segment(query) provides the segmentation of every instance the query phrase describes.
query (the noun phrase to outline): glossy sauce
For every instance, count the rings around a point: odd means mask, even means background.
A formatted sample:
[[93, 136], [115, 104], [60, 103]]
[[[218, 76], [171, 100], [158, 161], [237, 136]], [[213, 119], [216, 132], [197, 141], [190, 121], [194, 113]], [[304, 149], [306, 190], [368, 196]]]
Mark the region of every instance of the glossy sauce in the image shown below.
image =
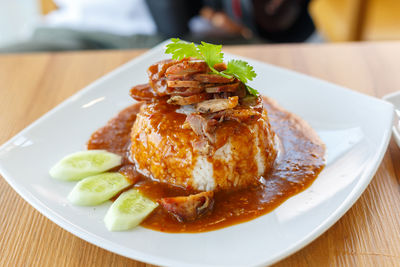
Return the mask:
[[[214, 230], [253, 219], [269, 212], [277, 207], [288, 198], [302, 191], [312, 184], [325, 165], [324, 155], [325, 147], [311, 128], [296, 116], [282, 109], [267, 98], [264, 98], [264, 106], [268, 112], [271, 125], [280, 141], [279, 154], [271, 171], [260, 179], [261, 184], [234, 191], [219, 191], [215, 193], [215, 203], [212, 213], [193, 222], [181, 223], [176, 220], [159, 206], [141, 225], [151, 229], [166, 232], [201, 232]], [[165, 197], [189, 195], [196, 192], [194, 191], [154, 181], [140, 174], [135, 170], [135, 166], [129, 161], [130, 135], [131, 128], [141, 105], [136, 104], [122, 111], [104, 127], [94, 133], [88, 143], [88, 149], [104, 149], [122, 155], [124, 159], [124, 165], [118, 170], [127, 175], [141, 192], [152, 199]]]

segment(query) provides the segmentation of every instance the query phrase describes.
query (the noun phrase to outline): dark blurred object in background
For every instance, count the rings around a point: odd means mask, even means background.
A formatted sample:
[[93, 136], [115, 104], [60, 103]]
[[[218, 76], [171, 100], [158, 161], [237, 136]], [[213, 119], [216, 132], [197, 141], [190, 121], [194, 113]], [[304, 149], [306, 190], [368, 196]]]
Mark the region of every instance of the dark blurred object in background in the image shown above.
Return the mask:
[[145, 0], [148, 6], [151, 14], [159, 32], [163, 36], [167, 38], [176, 37], [182, 37], [189, 32], [189, 22], [191, 18], [199, 14], [202, 4], [203, 0]]
[[[189, 32], [188, 21], [200, 12], [204, 18], [208, 19], [217, 27], [227, 28], [228, 31], [235, 27], [238, 29], [238, 33], [247, 39], [257, 35], [267, 41], [274, 42], [300, 42], [304, 41], [314, 32], [315, 28], [311, 18], [308, 13], [308, 7], [310, 0], [202, 0], [194, 0], [190, 1], [180, 0], [146, 0], [154, 20], [157, 26], [159, 33], [167, 38], [176, 36], [182, 37]], [[220, 14], [226, 14], [225, 18]]]
[[315, 28], [311, 18], [308, 12], [308, 7], [310, 0], [271, 0], [267, 1], [261, 0], [253, 0], [253, 5], [255, 25], [255, 31], [264, 38], [270, 41], [277, 42], [304, 42], [315, 30]]

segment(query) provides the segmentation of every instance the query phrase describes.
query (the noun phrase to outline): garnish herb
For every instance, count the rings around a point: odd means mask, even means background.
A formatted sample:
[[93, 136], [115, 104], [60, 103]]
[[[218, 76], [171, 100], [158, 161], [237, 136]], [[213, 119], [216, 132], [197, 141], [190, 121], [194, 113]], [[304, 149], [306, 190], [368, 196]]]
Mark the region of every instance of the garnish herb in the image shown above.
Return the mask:
[[223, 63], [223, 54], [221, 51], [223, 45], [218, 45], [210, 44], [205, 42], [201, 42], [201, 44], [196, 46], [194, 43], [189, 43], [181, 41], [179, 38], [172, 38], [171, 40], [172, 42], [168, 44], [165, 53], [172, 54], [172, 59], [180, 60], [187, 57], [191, 57], [199, 59], [205, 61], [213, 73], [220, 75], [227, 78], [232, 78], [232, 76], [236, 77], [239, 80], [244, 83], [247, 89], [248, 93], [256, 96], [259, 94], [257, 90], [253, 88], [246, 84], [248, 81], [252, 81], [257, 75], [253, 69], [246, 61], [240, 60], [232, 60], [228, 61], [227, 65], [227, 69], [224, 71], [219, 71], [214, 68], [214, 64]]

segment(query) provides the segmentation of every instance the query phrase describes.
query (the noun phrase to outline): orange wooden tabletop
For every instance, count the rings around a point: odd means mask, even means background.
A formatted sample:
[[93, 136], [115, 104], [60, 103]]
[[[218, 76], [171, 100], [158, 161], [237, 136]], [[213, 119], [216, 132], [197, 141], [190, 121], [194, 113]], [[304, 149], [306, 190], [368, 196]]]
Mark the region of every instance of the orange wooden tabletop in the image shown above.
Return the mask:
[[[372, 182], [353, 207], [329, 230], [305, 248], [280, 262], [275, 266], [400, 266], [400, 150], [392, 139], [388, 150]], [[0, 145], [68, 97], [101, 76], [145, 51], [130, 51], [71, 52], [10, 55], [0, 55]], [[388, 93], [400, 90], [400, 41], [386, 43], [360, 43], [304, 45], [267, 45], [226, 47], [225, 51], [274, 64], [330, 81], [369, 95], [380, 97]], [[112, 253], [90, 244], [64, 230], [43, 216], [22, 199], [4, 180], [0, 178], [0, 266], [151, 266]]]

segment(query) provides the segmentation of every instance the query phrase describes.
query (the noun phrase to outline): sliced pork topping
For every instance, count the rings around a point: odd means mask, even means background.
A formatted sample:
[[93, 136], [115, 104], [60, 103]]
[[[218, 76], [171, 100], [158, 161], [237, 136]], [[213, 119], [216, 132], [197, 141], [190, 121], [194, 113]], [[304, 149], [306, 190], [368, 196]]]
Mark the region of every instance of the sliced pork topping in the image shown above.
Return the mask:
[[168, 104], [179, 105], [183, 106], [184, 105], [189, 105], [201, 102], [210, 98], [209, 94], [203, 93], [185, 97], [181, 96], [174, 96], [170, 97], [167, 101]]
[[149, 83], [156, 93], [161, 96], [165, 95], [165, 90], [167, 89], [167, 85], [165, 75], [165, 71], [171, 66], [178, 63], [178, 61], [170, 59], [168, 60], [164, 60], [152, 65], [149, 67], [147, 72], [149, 77]]
[[239, 122], [244, 121], [252, 120], [256, 120], [260, 118], [262, 113], [254, 109], [238, 108], [240, 109], [229, 109], [220, 111], [209, 115], [209, 119], [220, 120], [218, 121], [227, 120], [235, 120]]
[[130, 93], [131, 97], [138, 101], [151, 101], [158, 97], [156, 93], [154, 91], [152, 87], [148, 84], [139, 84], [141, 85], [134, 86], [130, 91]]
[[154, 64], [149, 67], [147, 72], [150, 79], [151, 80], [157, 80], [165, 76], [165, 73], [168, 68], [173, 65], [177, 64], [179, 61], [178, 61], [170, 59], [166, 60], [163, 60]]
[[262, 111], [263, 107], [262, 103], [262, 99], [259, 97], [250, 95], [245, 97], [244, 97], [240, 99], [240, 102], [241, 106], [254, 109], [260, 112]]
[[197, 60], [193, 61], [185, 61], [175, 64], [171, 66], [166, 70], [165, 74], [167, 78], [171, 75], [181, 75], [183, 79], [188, 75], [189, 75], [202, 72], [207, 72], [209, 69], [207, 65], [204, 61], [200, 61]]
[[[260, 117], [263, 108], [259, 97], [255, 96], [249, 94], [245, 84], [233, 75], [222, 74], [220, 75], [212, 72], [205, 61], [190, 58], [186, 58], [181, 60], [164, 60], [150, 66], [148, 70], [149, 80], [149, 84], [135, 86], [131, 91], [131, 96], [138, 101], [154, 101], [162, 98], [167, 100], [168, 104], [181, 106], [192, 105], [197, 113], [189, 114], [183, 127], [190, 128], [198, 135], [204, 137], [194, 145], [194, 148], [202, 154], [208, 154], [210, 151], [210, 144], [215, 143], [215, 131], [218, 124], [228, 120], [243, 121], [257, 119]], [[220, 71], [228, 70], [226, 63], [218, 63], [213, 66], [215, 70]]]
[[226, 84], [215, 86], [205, 88], [205, 90], [207, 93], [211, 93], [228, 92], [236, 92], [240, 85], [240, 83], [238, 82], [230, 84]]
[[215, 135], [216, 125], [218, 124], [218, 120], [206, 118], [199, 114], [189, 114], [186, 119], [186, 122], [192, 129], [197, 135], [202, 136], [208, 139], [211, 143], [215, 143]]
[[194, 80], [204, 83], [219, 83], [217, 84], [224, 83], [229, 83], [234, 81], [234, 78], [226, 78], [216, 74], [206, 74], [203, 73], [199, 74], [195, 74], [193, 77]]
[[166, 94], [174, 96], [174, 95], [185, 96], [190, 96], [204, 92], [204, 88], [200, 87], [168, 87], [166, 91]]
[[214, 195], [213, 191], [209, 191], [187, 196], [173, 197], [167, 198], [163, 198], [158, 201], [163, 208], [170, 214], [180, 222], [184, 222], [193, 221], [206, 214], [211, 211], [213, 207], [214, 201], [213, 197]]
[[185, 81], [176, 80], [172, 81], [167, 81], [167, 85], [170, 87], [201, 87], [201, 83], [197, 81]]
[[232, 97], [227, 98], [229, 99], [213, 99], [204, 101], [199, 103], [195, 106], [196, 110], [202, 113], [212, 113], [217, 112], [222, 110], [231, 109], [237, 106], [238, 104], [238, 99], [237, 95]]

